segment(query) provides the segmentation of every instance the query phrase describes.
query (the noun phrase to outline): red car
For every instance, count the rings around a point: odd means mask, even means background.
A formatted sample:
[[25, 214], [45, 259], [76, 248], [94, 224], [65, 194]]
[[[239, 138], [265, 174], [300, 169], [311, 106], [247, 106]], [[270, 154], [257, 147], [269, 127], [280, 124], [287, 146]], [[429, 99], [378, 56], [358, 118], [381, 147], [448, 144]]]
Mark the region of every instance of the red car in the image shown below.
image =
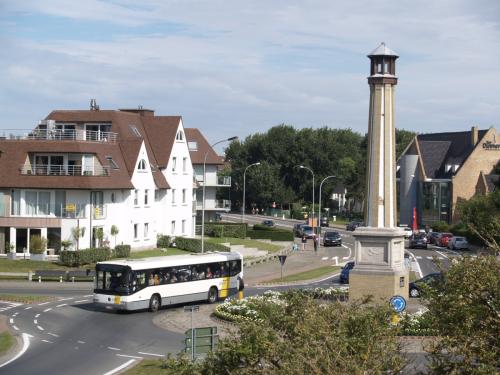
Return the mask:
[[442, 233], [440, 237], [439, 238], [439, 246], [446, 247], [448, 246], [448, 243], [451, 237], [453, 237], [453, 234], [451, 233]]

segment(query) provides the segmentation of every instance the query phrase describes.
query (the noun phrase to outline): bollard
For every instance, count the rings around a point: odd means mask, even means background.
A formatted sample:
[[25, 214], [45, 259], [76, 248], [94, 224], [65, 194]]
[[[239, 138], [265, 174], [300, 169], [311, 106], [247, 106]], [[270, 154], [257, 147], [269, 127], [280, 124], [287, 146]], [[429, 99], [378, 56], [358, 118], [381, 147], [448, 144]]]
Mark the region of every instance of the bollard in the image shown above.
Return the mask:
[[337, 256], [332, 258], [335, 262], [335, 265], [338, 265], [338, 257]]
[[38, 276], [38, 282], [41, 283], [41, 276]]
[[62, 276], [60, 276], [59, 282], [62, 283]]
[[28, 273], [28, 281], [32, 281], [33, 273], [34, 272], [30, 271]]
[[76, 282], [75, 281], [75, 277], [73, 275], [72, 279], [72, 283]]

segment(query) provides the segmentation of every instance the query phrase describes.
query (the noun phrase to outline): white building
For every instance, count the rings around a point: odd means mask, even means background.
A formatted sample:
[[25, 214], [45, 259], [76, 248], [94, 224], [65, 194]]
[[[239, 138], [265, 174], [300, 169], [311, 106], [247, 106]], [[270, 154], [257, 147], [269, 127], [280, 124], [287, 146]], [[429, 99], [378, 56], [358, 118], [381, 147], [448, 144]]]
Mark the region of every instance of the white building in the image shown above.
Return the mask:
[[[0, 245], [0, 252], [4, 252], [8, 246], [13, 246], [17, 252], [29, 252], [30, 236], [39, 235], [48, 239], [48, 248], [60, 249], [62, 240], [72, 241], [71, 248], [86, 248], [108, 243], [112, 247], [116, 244], [129, 244], [134, 248], [155, 247], [157, 234], [192, 237], [194, 233], [193, 170], [181, 116], [155, 116], [153, 111], [145, 109], [100, 110], [94, 104], [90, 110], [59, 110], [51, 112], [35, 129], [22, 135], [8, 135], [0, 138]], [[111, 226], [116, 226], [120, 232], [115, 236], [111, 235]], [[81, 236], [77, 242], [75, 236], [76, 228], [80, 228]]]

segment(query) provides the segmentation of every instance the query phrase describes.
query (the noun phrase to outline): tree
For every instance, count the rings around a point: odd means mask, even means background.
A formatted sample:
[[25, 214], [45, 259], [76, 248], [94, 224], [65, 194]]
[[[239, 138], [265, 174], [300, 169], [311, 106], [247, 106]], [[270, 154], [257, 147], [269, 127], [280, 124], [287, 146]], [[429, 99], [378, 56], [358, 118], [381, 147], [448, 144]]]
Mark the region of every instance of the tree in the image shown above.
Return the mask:
[[497, 374], [500, 367], [500, 260], [493, 256], [481, 256], [476, 258], [466, 257], [457, 259], [445, 273], [444, 282], [439, 284], [436, 288], [428, 288], [423, 295], [424, 303], [428, 308], [434, 328], [439, 332], [440, 338], [433, 343], [428, 349], [431, 358], [430, 369], [433, 374]]
[[417, 133], [401, 129], [396, 129], [395, 134], [396, 132], [396, 158], [398, 158], [415, 137]]
[[30, 238], [30, 253], [35, 254], [42, 254], [46, 250], [47, 244], [47, 240], [46, 238], [39, 235], [32, 235]]
[[468, 201], [459, 204], [458, 209], [463, 223], [487, 245], [492, 251], [496, 253], [500, 252], [500, 190], [498, 190], [486, 195], [481, 195], [474, 197]]
[[79, 248], [79, 239], [84, 236], [85, 232], [85, 227], [76, 226], [71, 229], [71, 233], [74, 240], [75, 242], [76, 240], [76, 249], [78, 252]]
[[116, 248], [116, 236], [117, 236], [119, 232], [119, 228], [115, 225], [112, 225], [110, 229], [110, 233], [114, 238], [114, 245]]
[[98, 241], [97, 247], [101, 247], [102, 245], [103, 240], [104, 236], [104, 231], [102, 227], [97, 227], [99, 228], [95, 228], [95, 237]]
[[202, 362], [191, 363], [182, 358], [178, 359], [170, 358], [163, 364], [167, 374], [313, 374], [374, 374], [397, 373], [405, 367], [406, 362], [402, 354], [402, 349], [395, 335], [395, 331], [388, 323], [391, 313], [387, 307], [370, 306], [363, 303], [342, 304], [338, 303], [322, 303], [305, 296], [299, 292], [290, 292], [284, 305], [271, 303], [263, 304], [261, 308], [265, 315], [264, 321], [258, 323], [248, 322], [239, 324], [239, 333], [221, 341], [217, 349]]

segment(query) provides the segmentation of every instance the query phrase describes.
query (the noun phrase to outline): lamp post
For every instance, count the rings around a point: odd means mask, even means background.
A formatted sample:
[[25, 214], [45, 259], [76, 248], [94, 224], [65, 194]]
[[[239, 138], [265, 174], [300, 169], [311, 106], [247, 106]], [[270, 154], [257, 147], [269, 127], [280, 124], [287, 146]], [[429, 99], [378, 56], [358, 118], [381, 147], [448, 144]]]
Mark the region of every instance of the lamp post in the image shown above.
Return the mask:
[[[324, 182], [328, 179], [336, 177], [336, 176], [331, 175], [326, 177], [321, 181], [319, 191], [318, 214], [318, 220], [321, 220], [321, 196], [322, 186]], [[320, 227], [319, 231], [321, 231], [321, 225], [320, 223]], [[320, 240], [319, 243], [320, 245]]]
[[235, 136], [229, 138], [218, 141], [212, 144], [208, 150], [206, 152], [204, 156], [203, 169], [203, 177], [202, 200], [202, 217], [201, 240], [201, 253], [204, 253], [204, 233], [205, 211], [205, 199], [206, 177], [206, 162], [208, 155], [208, 154], [212, 148], [218, 144], [223, 142], [236, 140], [239, 137]]
[[260, 162], [256, 162], [247, 166], [244, 171], [244, 177], [243, 196], [242, 215], [241, 222], [244, 223], [245, 215], [245, 202], [246, 184], [246, 175], [247, 169], [253, 166], [257, 166], [261, 164]]
[[305, 169], [311, 172], [312, 176], [312, 223], [313, 233], [314, 231], [314, 211], [315, 193], [315, 180], [314, 173], [311, 168], [304, 166], [305, 165], [300, 165], [299, 168], [301, 169]]

